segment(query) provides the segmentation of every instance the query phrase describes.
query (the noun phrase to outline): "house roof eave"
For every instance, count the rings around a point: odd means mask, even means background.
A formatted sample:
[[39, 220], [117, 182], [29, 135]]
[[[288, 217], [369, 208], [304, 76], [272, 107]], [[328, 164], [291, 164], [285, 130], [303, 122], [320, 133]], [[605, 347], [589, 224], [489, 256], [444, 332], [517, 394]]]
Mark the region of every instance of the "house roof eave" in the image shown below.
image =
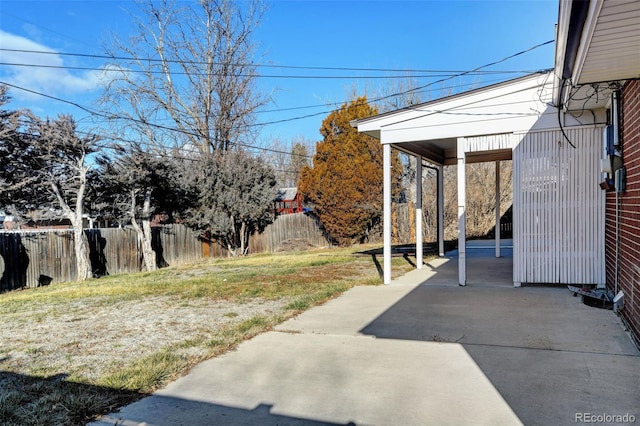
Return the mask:
[[524, 76], [471, 90], [440, 98], [396, 110], [390, 111], [365, 118], [353, 120], [349, 123], [352, 127], [357, 128], [359, 132], [364, 133], [379, 139], [381, 130], [386, 124], [382, 123], [388, 119], [401, 116], [404, 114], [411, 113], [417, 110], [435, 106], [442, 103], [474, 95], [492, 91], [497, 89], [531, 79], [537, 76], [547, 74], [551, 70], [541, 70], [541, 71]]

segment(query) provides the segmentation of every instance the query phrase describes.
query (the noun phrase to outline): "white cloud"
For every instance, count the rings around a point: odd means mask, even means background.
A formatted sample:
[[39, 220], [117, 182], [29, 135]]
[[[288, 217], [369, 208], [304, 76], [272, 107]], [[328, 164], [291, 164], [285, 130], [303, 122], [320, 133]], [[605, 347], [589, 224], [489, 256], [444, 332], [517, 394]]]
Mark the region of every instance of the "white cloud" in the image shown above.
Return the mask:
[[[13, 49], [17, 50], [47, 52], [51, 54], [40, 54], [16, 51], [0, 51], [1, 62], [8, 63], [32, 65], [30, 66], [23, 66], [1, 65], [0, 70], [0, 79], [14, 85], [52, 96], [66, 98], [70, 95], [80, 94], [97, 89], [100, 85], [100, 71], [77, 71], [60, 68], [49, 68], [36, 66], [49, 66], [53, 67], [68, 66], [63, 56], [56, 54], [55, 50], [24, 37], [5, 32], [0, 29], [0, 47], [4, 49]], [[12, 90], [11, 97], [36, 100], [37, 96], [20, 90]]]

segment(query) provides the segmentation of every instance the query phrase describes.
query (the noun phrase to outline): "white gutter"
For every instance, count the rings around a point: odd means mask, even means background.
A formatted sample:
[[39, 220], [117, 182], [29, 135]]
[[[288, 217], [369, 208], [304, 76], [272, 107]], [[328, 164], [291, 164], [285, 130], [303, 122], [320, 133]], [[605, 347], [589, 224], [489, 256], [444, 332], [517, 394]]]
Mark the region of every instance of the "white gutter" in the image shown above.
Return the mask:
[[575, 61], [573, 75], [573, 80], [574, 84], [579, 84], [581, 75], [596, 27], [597, 22], [605, 0], [590, 0], [588, 13], [584, 24], [580, 44]]
[[554, 76], [553, 95], [552, 100], [554, 106], [559, 106], [561, 99], [561, 82], [566, 53], [568, 31], [571, 12], [572, 0], [559, 2], [558, 22], [556, 25], [556, 36], [555, 57]]
[[[572, 85], [578, 82], [576, 64], [583, 64], [601, 7], [604, 0], [560, 0], [558, 21], [556, 37], [555, 74], [553, 97], [553, 105], [559, 108], [564, 107], [563, 102]], [[567, 81], [572, 83], [567, 85]]]

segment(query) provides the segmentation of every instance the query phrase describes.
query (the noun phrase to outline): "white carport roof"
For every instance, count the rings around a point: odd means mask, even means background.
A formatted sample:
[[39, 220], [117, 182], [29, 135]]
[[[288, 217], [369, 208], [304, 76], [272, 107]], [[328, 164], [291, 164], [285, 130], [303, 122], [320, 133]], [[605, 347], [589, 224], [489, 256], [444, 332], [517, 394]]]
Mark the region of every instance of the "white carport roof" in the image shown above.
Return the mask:
[[[391, 276], [391, 146], [438, 165], [437, 188], [438, 245], [440, 254], [444, 256], [444, 207], [443, 166], [454, 164], [463, 169], [466, 163], [496, 161], [496, 193], [499, 193], [499, 160], [511, 160], [513, 150], [525, 133], [558, 128], [559, 111], [551, 105], [553, 82], [552, 73], [546, 72], [527, 76], [494, 85], [352, 122], [358, 131], [379, 139], [383, 146], [384, 170], [383, 236], [384, 244], [384, 283], [390, 283]], [[459, 285], [466, 285], [465, 212], [465, 173], [458, 173], [458, 243]], [[416, 225], [416, 266], [422, 268], [422, 235], [421, 226]], [[422, 202], [420, 197], [416, 202], [416, 217], [421, 217]], [[422, 194], [421, 179], [416, 179], [416, 194]], [[496, 232], [496, 256], [499, 256], [499, 232]], [[417, 161], [416, 173], [422, 174], [422, 161]], [[567, 115], [568, 125], [575, 125], [577, 120]], [[500, 212], [499, 197], [495, 197], [496, 203], [495, 211]], [[496, 219], [498, 227], [500, 218], [498, 212]]]
[[[457, 163], [457, 139], [502, 134], [525, 133], [532, 130], [558, 128], [557, 111], [550, 106], [553, 84], [552, 73], [540, 73], [504, 82], [425, 103], [359, 120], [355, 120], [352, 124], [359, 131], [379, 139], [382, 144], [391, 144], [396, 148], [421, 157], [437, 164], [447, 165]], [[467, 151], [467, 163], [511, 159], [511, 149], [499, 149], [479, 152]]]

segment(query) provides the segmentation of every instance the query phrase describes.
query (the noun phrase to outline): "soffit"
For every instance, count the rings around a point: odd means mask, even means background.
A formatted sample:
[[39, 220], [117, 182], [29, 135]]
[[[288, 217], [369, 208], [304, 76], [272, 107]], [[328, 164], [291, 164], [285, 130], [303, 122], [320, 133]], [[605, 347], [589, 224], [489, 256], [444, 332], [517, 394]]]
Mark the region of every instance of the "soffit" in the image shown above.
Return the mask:
[[577, 85], [631, 79], [640, 77], [640, 1], [634, 0], [605, 0], [596, 21], [592, 36], [587, 46], [582, 47], [586, 50], [578, 60], [580, 65], [573, 83]]

